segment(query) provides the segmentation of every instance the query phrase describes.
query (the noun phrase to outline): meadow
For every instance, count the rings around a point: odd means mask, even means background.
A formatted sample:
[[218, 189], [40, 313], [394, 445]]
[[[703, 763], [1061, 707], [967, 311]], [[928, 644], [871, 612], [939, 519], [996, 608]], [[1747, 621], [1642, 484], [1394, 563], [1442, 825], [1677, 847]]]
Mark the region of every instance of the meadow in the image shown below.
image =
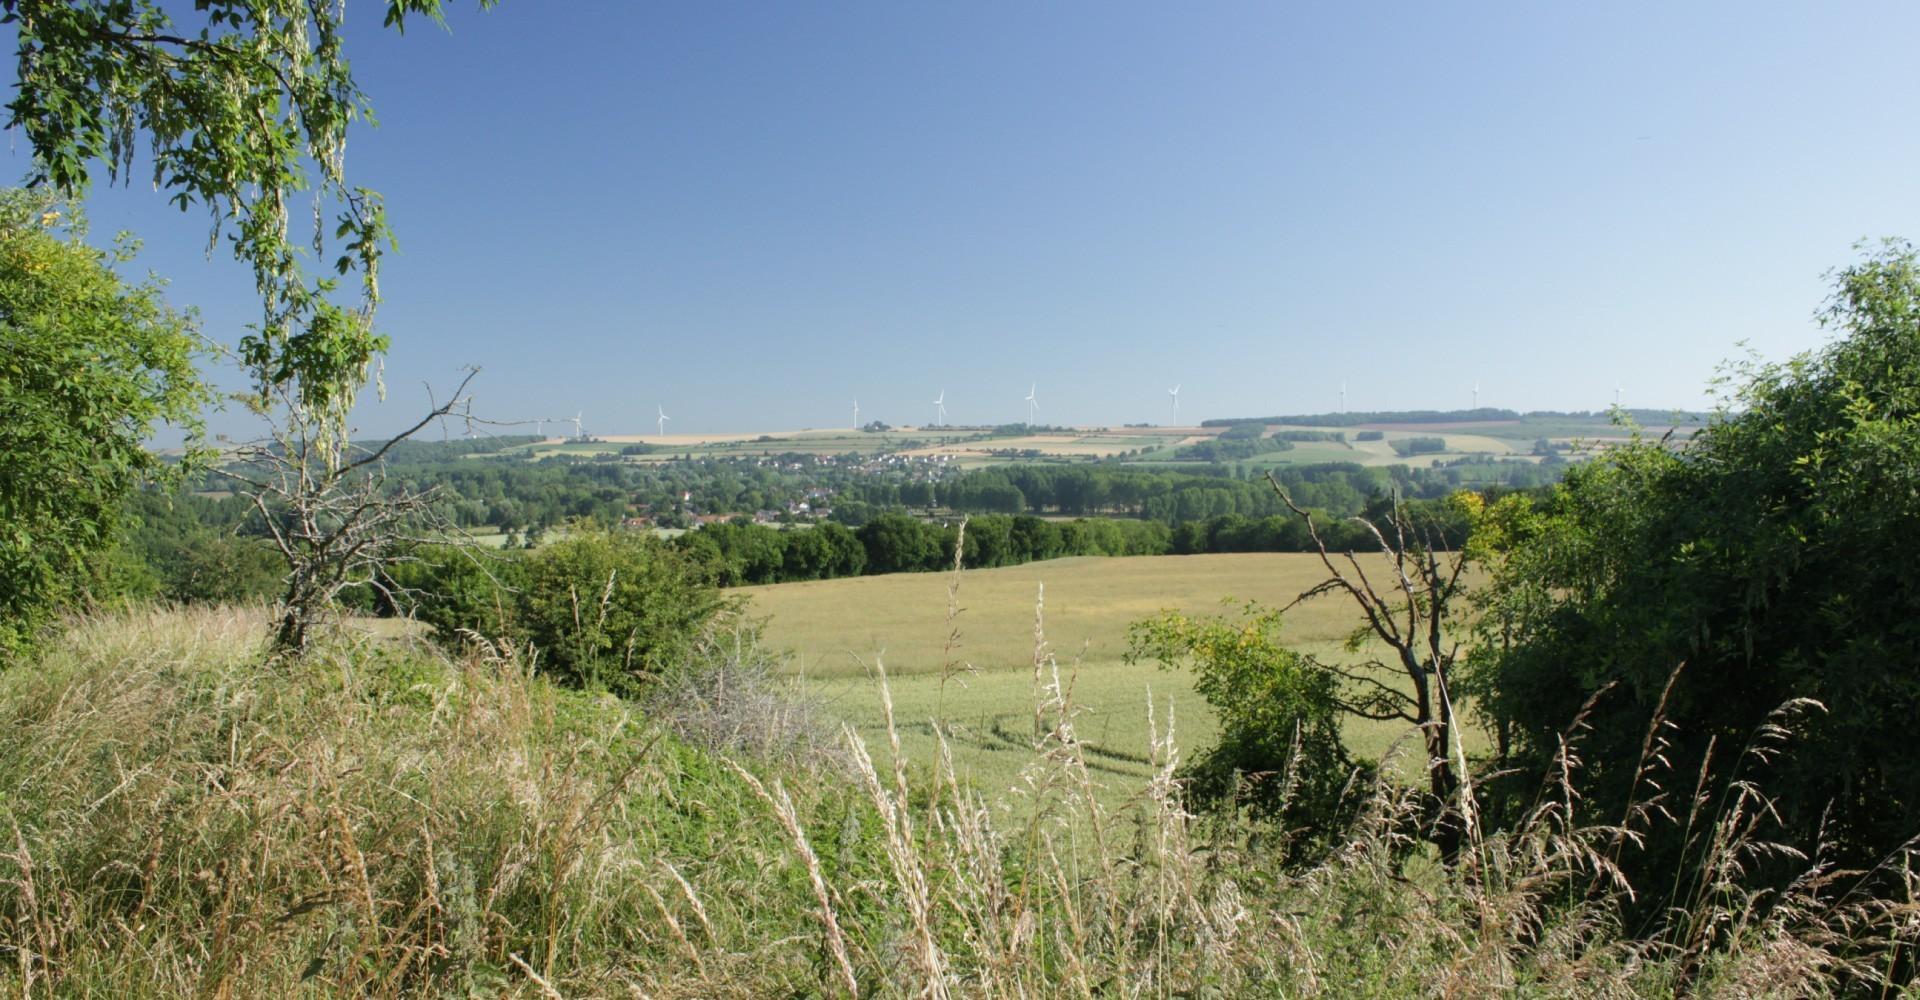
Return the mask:
[[[1079, 732], [1110, 794], [1123, 797], [1149, 778], [1149, 698], [1163, 730], [1172, 711], [1178, 744], [1190, 752], [1208, 747], [1217, 733], [1209, 707], [1194, 693], [1189, 671], [1125, 661], [1127, 626], [1168, 609], [1190, 614], [1234, 614], [1246, 600], [1281, 607], [1325, 577], [1316, 555], [1288, 553], [1235, 553], [1121, 558], [1079, 557], [958, 573], [910, 573], [742, 588], [771, 645], [791, 651], [790, 670], [808, 695], [874, 741], [885, 729], [876, 663], [884, 665], [909, 757], [931, 759], [933, 722], [952, 727], [956, 768], [989, 794], [1007, 790], [1031, 757], [1035, 688], [1035, 615], [1039, 604], [1047, 649], [1072, 688]], [[1362, 622], [1353, 606], [1337, 598], [1321, 597], [1289, 611], [1284, 633], [1289, 645], [1329, 660], [1363, 659], [1375, 646], [1350, 654], [1344, 642]], [[1410, 731], [1405, 725], [1355, 720], [1344, 731], [1350, 747], [1376, 760]], [[1480, 732], [1470, 731], [1469, 748], [1485, 746]]]

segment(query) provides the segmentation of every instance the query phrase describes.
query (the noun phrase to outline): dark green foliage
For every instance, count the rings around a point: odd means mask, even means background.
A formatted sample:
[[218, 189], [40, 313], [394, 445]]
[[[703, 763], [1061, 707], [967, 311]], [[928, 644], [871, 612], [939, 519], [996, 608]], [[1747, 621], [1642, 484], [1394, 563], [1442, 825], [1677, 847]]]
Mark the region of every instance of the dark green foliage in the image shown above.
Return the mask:
[[1195, 689], [1215, 711], [1220, 731], [1218, 742], [1184, 767], [1189, 793], [1197, 806], [1218, 808], [1232, 803], [1280, 821], [1292, 836], [1287, 846], [1293, 861], [1311, 857], [1350, 822], [1358, 797], [1349, 793], [1372, 768], [1354, 762], [1340, 737], [1339, 679], [1308, 657], [1280, 645], [1281, 613], [1249, 603], [1238, 617], [1189, 617], [1171, 611], [1130, 626], [1127, 660], [1153, 659], [1170, 668], [1188, 667], [1195, 673]]
[[[715, 523], [683, 535], [673, 542], [723, 586], [789, 582], [857, 575], [941, 570], [951, 567], [958, 521], [932, 522], [898, 513], [879, 514], [855, 532], [833, 523], [790, 529], [755, 524]], [[1313, 543], [1299, 518], [1281, 514], [1256, 518], [1230, 513], [1169, 525], [1157, 520], [1098, 518], [1051, 521], [1031, 516], [977, 515], [968, 518], [962, 564], [973, 569], [1006, 566], [1066, 556], [1120, 556], [1241, 552], [1312, 552]], [[1437, 541], [1452, 547], [1466, 540], [1469, 525], [1457, 509], [1442, 501], [1407, 501], [1405, 507]], [[1352, 519], [1327, 519], [1321, 537], [1336, 551], [1369, 550], [1378, 545], [1364, 526]], [[1386, 501], [1379, 497], [1361, 513], [1378, 514]]]
[[1307, 442], [1316, 443], [1333, 442], [1337, 443], [1346, 441], [1345, 432], [1337, 431], [1303, 430], [1282, 430], [1273, 435], [1277, 439], [1294, 442]]
[[[935, 500], [953, 510], [987, 513], [991, 509], [969, 505], [980, 494], [979, 484], [1004, 484], [1018, 491], [1029, 513], [1054, 513], [1070, 516], [1114, 515], [1149, 518], [1171, 524], [1203, 520], [1227, 514], [1261, 517], [1285, 514], [1287, 510], [1263, 478], [1239, 479], [1224, 467], [1186, 471], [1150, 471], [1112, 466], [1057, 466], [1017, 465], [968, 472], [935, 485]], [[1484, 461], [1447, 468], [1369, 467], [1354, 463], [1318, 463], [1279, 466], [1271, 471], [1296, 502], [1338, 518], [1363, 514], [1372, 498], [1393, 493], [1410, 500], [1438, 500], [1464, 487], [1532, 487], [1557, 478], [1559, 472], [1523, 462], [1496, 463]], [[913, 506], [930, 506], [917, 493], [912, 501], [903, 485], [899, 499]]]
[[145, 479], [178, 479], [180, 471], [145, 448], [146, 438], [163, 422], [197, 431], [200, 408], [210, 397], [193, 364], [201, 342], [189, 319], [174, 312], [162, 301], [158, 281], [128, 285], [113, 268], [131, 259], [133, 247], [124, 243], [108, 254], [84, 243], [84, 226], [64, 203], [16, 190], [0, 192], [0, 658], [21, 648], [56, 607], [85, 599], [91, 557], [112, 550], [129, 494]]
[[524, 582], [516, 604], [518, 633], [542, 652], [545, 672], [580, 686], [601, 687], [628, 696], [638, 693], [649, 679], [671, 666], [687, 645], [729, 607], [677, 551], [647, 534], [579, 532], [534, 551], [525, 561]]
[[1391, 441], [1391, 446], [1397, 455], [1408, 457], [1421, 454], [1439, 453], [1446, 451], [1446, 443], [1444, 438], [1436, 437], [1413, 437]]
[[751, 524], [713, 523], [683, 537], [680, 547], [692, 555], [696, 561], [707, 567], [715, 582], [722, 586], [731, 586], [772, 583], [780, 579], [787, 546], [787, 534], [776, 529], [760, 528]]
[[861, 575], [867, 560], [866, 550], [852, 531], [843, 525], [827, 523], [810, 529], [785, 533], [786, 544], [779, 578], [785, 580], [809, 580]]
[[544, 439], [531, 435], [503, 435], [436, 441], [403, 440], [388, 446], [386, 440], [358, 441], [351, 443], [356, 455], [369, 453], [386, 446], [384, 460], [395, 465], [453, 462], [472, 456], [486, 456], [497, 455], [511, 449], [536, 443]]
[[1293, 444], [1290, 440], [1278, 437], [1229, 438], [1224, 434], [1218, 438], [1178, 448], [1174, 456], [1177, 461], [1229, 462], [1247, 459], [1258, 455], [1292, 450]]
[[1258, 440], [1265, 436], [1265, 425], [1261, 423], [1244, 423], [1235, 425], [1217, 435], [1216, 439], [1221, 441]]
[[1379, 430], [1361, 430], [1356, 433], [1355, 440], [1363, 442], [1384, 440], [1384, 432]]
[[868, 572], [875, 574], [936, 569], [941, 556], [936, 540], [920, 521], [902, 514], [884, 514], [872, 519], [858, 530], [857, 534], [867, 554], [866, 567]]
[[396, 565], [391, 572], [405, 609], [432, 626], [440, 640], [459, 646], [472, 638], [529, 644], [537, 651], [536, 666], [544, 673], [572, 686], [606, 689], [630, 698], [675, 664], [688, 645], [736, 611], [682, 552], [648, 534], [600, 531], [582, 527], [562, 539], [522, 555], [484, 554], [465, 549], [435, 549], [421, 554], [421, 560]]
[[190, 603], [240, 603], [265, 601], [275, 598], [281, 589], [285, 566], [280, 554], [264, 540], [223, 534], [207, 533], [177, 543], [171, 557], [161, 564], [163, 595], [170, 599]]
[[[1740, 366], [1730, 408], [1680, 452], [1643, 440], [1574, 471], [1542, 504], [1504, 503], [1475, 536], [1505, 558], [1489, 596], [1477, 682], [1482, 707], [1502, 729], [1513, 760], [1537, 776], [1548, 770], [1561, 731], [1586, 699], [1601, 691], [1581, 746], [1583, 790], [1600, 809], [1624, 812], [1641, 744], [1669, 678], [1679, 671], [1665, 705], [1665, 786], [1690, 785], [1706, 760], [1708, 794], [1719, 794], [1736, 778], [1761, 777], [1777, 803], [1780, 835], [1805, 850], [1825, 841], [1843, 862], [1874, 862], [1920, 829], [1920, 761], [1910, 752], [1914, 719], [1920, 716], [1920, 396], [1920, 275], [1913, 250], [1901, 243], [1841, 272], [1825, 323], [1842, 335], [1830, 348], [1780, 364]], [[1795, 698], [1815, 698], [1825, 707], [1794, 722], [1796, 750], [1768, 767], [1736, 772], [1738, 754], [1778, 707]], [[1663, 825], [1638, 864], [1670, 871], [1697, 846]]]
[[520, 552], [484, 553], [469, 547], [431, 546], [418, 549], [411, 558], [390, 564], [383, 582], [387, 595], [370, 595], [370, 601], [376, 604], [385, 596], [393, 605], [379, 610], [409, 615], [431, 627], [437, 641], [456, 648], [471, 638], [513, 641], [517, 638], [518, 596], [525, 591], [526, 557]]

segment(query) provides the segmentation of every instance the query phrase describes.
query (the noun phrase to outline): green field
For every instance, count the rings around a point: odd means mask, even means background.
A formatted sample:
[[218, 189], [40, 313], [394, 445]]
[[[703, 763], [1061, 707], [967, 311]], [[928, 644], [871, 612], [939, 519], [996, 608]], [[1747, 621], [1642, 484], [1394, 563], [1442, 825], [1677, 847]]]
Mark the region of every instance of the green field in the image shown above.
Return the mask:
[[[1148, 693], [1164, 727], [1167, 710], [1175, 712], [1178, 745], [1190, 754], [1212, 744], [1214, 720], [1185, 672], [1123, 662], [1127, 624], [1168, 608], [1210, 614], [1247, 599], [1280, 606], [1323, 578], [1317, 557], [1299, 554], [1249, 553], [1125, 558], [1080, 557], [961, 573], [955, 595], [960, 612], [948, 621], [950, 573], [903, 574], [742, 588], [757, 615], [768, 616], [767, 639], [794, 653], [792, 667], [810, 696], [821, 700], [872, 743], [884, 740], [884, 723], [873, 663], [884, 662], [909, 757], [925, 761], [933, 751], [931, 721], [940, 720], [953, 728], [955, 763], [984, 788], [997, 791], [1013, 786], [1032, 753], [1025, 742], [1032, 732], [1035, 604], [1044, 583], [1045, 638], [1064, 678], [1072, 678], [1078, 730], [1117, 794], [1134, 788], [1146, 774]], [[1290, 643], [1324, 657], [1351, 658], [1341, 646], [1360, 621], [1350, 604], [1326, 597], [1296, 609], [1287, 618]], [[1376, 758], [1409, 731], [1399, 724], [1355, 722], [1346, 733], [1356, 752]]]

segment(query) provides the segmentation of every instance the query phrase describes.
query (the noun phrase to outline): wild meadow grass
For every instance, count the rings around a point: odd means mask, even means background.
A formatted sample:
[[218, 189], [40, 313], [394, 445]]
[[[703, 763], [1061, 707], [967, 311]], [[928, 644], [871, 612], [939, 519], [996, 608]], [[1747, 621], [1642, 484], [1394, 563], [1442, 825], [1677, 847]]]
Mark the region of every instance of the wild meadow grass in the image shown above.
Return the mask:
[[1285, 832], [1232, 816], [1191, 816], [1178, 783], [1181, 709], [1142, 704], [1147, 773], [1116, 806], [1080, 732], [1074, 677], [1033, 622], [1046, 608], [1035, 600], [1027, 630], [1040, 685], [1027, 725], [1028, 757], [1010, 791], [987, 793], [957, 775], [944, 726], [932, 727], [929, 755], [907, 752], [887, 674], [875, 667], [880, 730], [833, 729], [778, 682], [742, 635], [720, 635], [696, 656], [707, 678], [643, 706], [550, 686], [515, 651], [479, 648], [459, 658], [393, 638], [339, 638], [300, 663], [270, 664], [261, 657], [262, 616], [237, 610], [149, 611], [79, 622], [38, 661], [0, 676], [0, 988], [19, 996], [989, 996], [1792, 996], [1900, 994], [1918, 918], [1902, 857], [1889, 893], [1849, 896], [1850, 876], [1805, 858], [1806, 877], [1781, 893], [1742, 890], [1741, 870], [1764, 851], [1764, 792], [1751, 788], [1692, 820], [1713, 831], [1701, 881], [1651, 927], [1623, 927], [1627, 887], [1614, 860], [1653, 814], [1590, 818], [1564, 788], [1549, 788], [1512, 830], [1476, 832], [1456, 869], [1440, 867], [1418, 844], [1411, 788], [1391, 778], [1365, 790], [1366, 813], [1320, 861], [1290, 869], [1276, 862]]

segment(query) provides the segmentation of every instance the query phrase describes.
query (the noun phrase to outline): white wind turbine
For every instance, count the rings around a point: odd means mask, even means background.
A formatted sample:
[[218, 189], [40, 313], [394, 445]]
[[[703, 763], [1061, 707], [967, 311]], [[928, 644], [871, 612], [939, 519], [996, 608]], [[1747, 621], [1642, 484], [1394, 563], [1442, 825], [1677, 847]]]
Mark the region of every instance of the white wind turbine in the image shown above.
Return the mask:
[[1479, 408], [1478, 403], [1478, 399], [1480, 391], [1480, 384], [1477, 379], [1472, 388], [1473, 409], [1477, 410]]
[[664, 411], [663, 407], [657, 404], [657, 435], [664, 438], [664, 424], [671, 419]]
[[577, 439], [583, 437], [581, 427], [582, 423], [583, 411], [577, 411], [576, 416], [570, 420], [574, 428], [574, 438]]
[[536, 425], [536, 436], [541, 437], [544, 441], [543, 425], [545, 421], [545, 418], [535, 418], [534, 421]]
[[859, 416], [860, 407], [856, 396], [853, 402], [853, 426], [857, 431], [861, 426]]
[[1340, 397], [1340, 412], [1344, 415], [1347, 411], [1347, 383], [1344, 379], [1340, 385], [1339, 395]]
[[1622, 395], [1622, 389], [1617, 383], [1614, 392], [1614, 405], [1617, 409], [1621, 405]]
[[944, 421], [946, 416], [946, 412], [944, 406], [944, 388], [933, 403], [936, 408], [936, 427], [944, 426]]
[[1178, 426], [1179, 401], [1178, 396], [1181, 388], [1181, 384], [1175, 384], [1177, 385], [1168, 391], [1171, 404], [1171, 425]]
[[1036, 397], [1037, 389], [1037, 382], [1031, 384], [1029, 394], [1025, 397], [1025, 401], [1028, 405], [1028, 412], [1026, 425], [1030, 428], [1034, 425], [1034, 415], [1037, 410], [1037, 401]]

